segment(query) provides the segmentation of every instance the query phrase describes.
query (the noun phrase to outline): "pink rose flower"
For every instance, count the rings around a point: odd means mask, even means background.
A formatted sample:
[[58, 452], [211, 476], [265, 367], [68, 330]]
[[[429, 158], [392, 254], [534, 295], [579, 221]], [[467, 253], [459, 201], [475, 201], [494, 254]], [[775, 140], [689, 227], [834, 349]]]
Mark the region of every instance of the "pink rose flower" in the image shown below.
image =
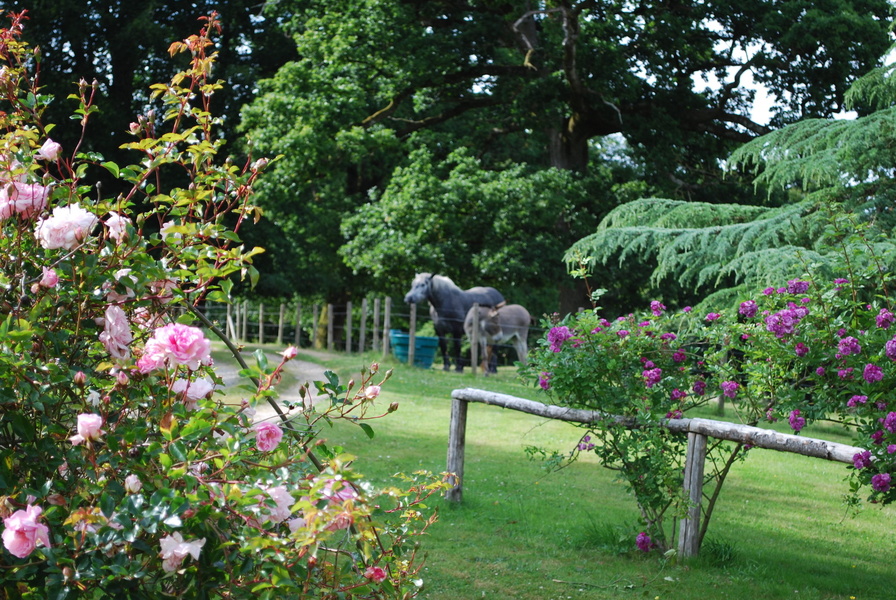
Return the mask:
[[48, 188], [39, 184], [31, 184], [20, 182], [14, 182], [4, 186], [0, 190], [0, 220], [8, 219], [15, 213], [27, 218], [32, 216], [47, 208]]
[[104, 432], [101, 428], [103, 424], [103, 419], [100, 415], [88, 413], [83, 413], [77, 416], [77, 434], [69, 439], [74, 445], [78, 445], [83, 442], [89, 440], [97, 440]]
[[198, 407], [198, 401], [209, 396], [214, 390], [214, 384], [209, 378], [198, 378], [194, 380], [182, 379], [176, 380], [171, 386], [171, 390], [174, 394], [181, 395], [184, 405], [187, 410], [196, 410]]
[[161, 552], [159, 556], [163, 559], [163, 569], [167, 572], [174, 572], [179, 568], [183, 560], [188, 556], [192, 556], [194, 560], [198, 560], [200, 552], [205, 543], [205, 538], [189, 541], [185, 541], [179, 532], [175, 532], [174, 534], [163, 537], [160, 541]]
[[292, 507], [295, 502], [295, 500], [284, 485], [265, 489], [269, 498], [274, 501], [274, 506], [270, 506], [266, 499], [260, 498], [260, 501], [265, 504], [265, 512], [267, 516], [267, 520], [275, 524], [280, 523], [288, 519], [292, 514]]
[[17, 558], [27, 558], [35, 549], [38, 542], [45, 546], [50, 547], [48, 527], [37, 521], [43, 509], [35, 505], [28, 505], [26, 510], [19, 510], [3, 520], [5, 529], [2, 534], [4, 547]]
[[125, 313], [121, 307], [116, 305], [110, 305], [105, 312], [105, 318], [104, 331], [100, 333], [99, 338], [111, 356], [115, 359], [120, 360], [124, 360], [128, 358], [130, 354], [128, 347], [133, 340], [129, 322]]
[[381, 391], [381, 386], [372, 385], [366, 387], [364, 393], [366, 398], [370, 400], [377, 398]]
[[280, 354], [285, 360], [289, 360], [293, 359], [297, 356], [298, 352], [298, 348], [295, 346], [289, 346]]
[[105, 220], [105, 224], [109, 231], [109, 235], [115, 242], [120, 243], [127, 235], [127, 227], [131, 225], [132, 223], [130, 219], [115, 212], [112, 212], [109, 217]]
[[158, 328], [154, 331], [153, 336], [145, 345], [143, 356], [139, 359], [137, 366], [141, 373], [146, 373], [164, 367], [166, 362], [170, 365], [185, 365], [191, 370], [197, 370], [201, 364], [207, 365], [211, 364], [210, 350], [211, 346], [200, 328], [175, 323]]
[[142, 488], [142, 482], [136, 474], [130, 474], [125, 478], [124, 483], [124, 487], [127, 493], [132, 494], [138, 493]]
[[257, 424], [252, 428], [256, 434], [255, 441], [256, 447], [259, 451], [266, 452], [274, 450], [279, 444], [282, 438], [283, 433], [279, 426], [271, 422], [264, 421]]
[[62, 145], [49, 138], [43, 143], [43, 144], [35, 156], [36, 159], [42, 160], [55, 161], [58, 157], [62, 150]]
[[40, 241], [41, 246], [47, 249], [63, 248], [68, 250], [73, 249], [83, 243], [98, 220], [97, 217], [77, 204], [54, 208], [51, 216], [38, 222], [36, 229], [36, 235]]

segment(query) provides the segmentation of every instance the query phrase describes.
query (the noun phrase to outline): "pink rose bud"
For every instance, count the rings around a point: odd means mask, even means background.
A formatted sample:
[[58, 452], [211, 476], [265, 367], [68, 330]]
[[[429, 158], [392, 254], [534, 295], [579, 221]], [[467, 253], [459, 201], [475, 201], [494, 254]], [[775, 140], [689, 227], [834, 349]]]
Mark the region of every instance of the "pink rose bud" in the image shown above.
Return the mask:
[[87, 379], [85, 373], [82, 371], [77, 371], [73, 378], [73, 383], [77, 386], [83, 388], [86, 384]]
[[116, 376], [116, 385], [120, 388], [125, 388], [130, 383], [130, 379], [127, 373], [123, 371], [119, 371]]
[[101, 428], [103, 424], [103, 420], [102, 416], [95, 414], [84, 413], [77, 416], [77, 434], [69, 439], [75, 446], [85, 441], [92, 440], [97, 440], [104, 432]]
[[125, 479], [124, 483], [124, 487], [127, 493], [132, 494], [139, 492], [142, 487], [142, 483], [137, 475], [133, 474], [129, 474]]
[[60, 144], [48, 138], [43, 144], [34, 158], [51, 161], [55, 161], [58, 157], [62, 149]]
[[372, 400], [376, 398], [380, 393], [382, 387], [375, 385], [367, 386], [364, 393], [367, 399]]
[[54, 288], [58, 283], [59, 279], [58, 275], [54, 269], [46, 267], [42, 267], [43, 274], [39, 284], [41, 287], [50, 288]]
[[279, 444], [282, 438], [283, 434], [282, 430], [275, 424], [267, 421], [256, 424], [253, 428], [256, 434], [256, 448], [262, 452], [268, 452], [274, 450]]
[[397, 402], [394, 402], [389, 405], [388, 412], [390, 413], [394, 412], [398, 409], [399, 405]]
[[298, 353], [298, 348], [295, 346], [288, 346], [281, 354], [285, 360], [290, 360], [296, 357]]

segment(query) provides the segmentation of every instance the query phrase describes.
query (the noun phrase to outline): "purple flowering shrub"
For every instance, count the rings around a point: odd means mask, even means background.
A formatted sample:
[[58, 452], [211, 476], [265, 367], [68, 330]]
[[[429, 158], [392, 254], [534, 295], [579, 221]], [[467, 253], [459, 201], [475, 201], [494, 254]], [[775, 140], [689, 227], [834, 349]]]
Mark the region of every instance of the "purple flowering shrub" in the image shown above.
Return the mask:
[[[381, 493], [364, 484], [350, 466], [355, 458], [313, 444], [322, 420], [343, 417], [357, 423], [395, 410], [376, 405], [383, 377], [372, 365], [350, 390], [334, 379], [319, 386], [332, 401], [291, 407], [288, 421], [261, 413], [286, 362], [297, 355], [292, 347], [274, 362], [261, 352], [241, 373], [251, 384], [241, 403], [224, 404], [209, 337], [216, 329], [197, 308], [206, 300], [228, 301], [231, 275], [254, 275], [250, 259], [261, 250], [241, 246], [239, 226], [255, 214], [250, 190], [267, 163], [262, 159], [239, 166], [220, 159], [209, 102], [222, 86], [209, 77], [214, 61], [210, 37], [219, 26], [213, 13], [200, 33], [172, 45], [172, 54], [186, 53], [190, 64], [169, 83], [151, 87], [165, 113], [140, 115], [130, 127], [135, 164], [119, 166], [92, 154], [67, 155], [40, 118], [48, 102], [27, 67], [35, 64], [34, 52], [20, 40], [24, 19], [13, 15], [11, 28], [0, 29], [0, 254], [0, 396], [0, 520], [0, 587], [20, 597], [140, 598], [187, 597], [406, 598], [418, 594], [416, 537], [433, 521], [418, 504], [445, 484], [422, 475]], [[74, 93], [86, 142], [93, 112], [94, 88], [82, 80]], [[100, 171], [112, 176], [116, 185], [93, 186]], [[176, 171], [179, 185], [167, 183]]]
[[[847, 277], [806, 277], [760, 291], [730, 308], [717, 308], [711, 312], [656, 310], [608, 321], [596, 308], [548, 325], [566, 328], [579, 342], [552, 353], [544, 340], [534, 353], [529, 372], [551, 372], [550, 386], [543, 386], [553, 404], [605, 412], [608, 418], [590, 427], [596, 453], [607, 467], [618, 469], [636, 496], [647, 532], [659, 547], [666, 545], [676, 532], [663, 531], [662, 515], [678, 514], [685, 506], [679, 495], [685, 447], [683, 440], [658, 426], [664, 418], [681, 418], [715, 397], [725, 398], [739, 422], [754, 425], [777, 421], [788, 424], [792, 433], [803, 434], [815, 421], [830, 420], [846, 424], [855, 434], [854, 445], [865, 449], [850, 468], [853, 499], [863, 489], [868, 500], [886, 504], [896, 499], [896, 491], [889, 482], [896, 471], [896, 401], [891, 398], [896, 380], [896, 336], [893, 331], [893, 307], [885, 291], [894, 287], [873, 260], [867, 274], [854, 265]], [[746, 453], [740, 445], [723, 443], [709, 449], [717, 455], [706, 465], [729, 465]], [[708, 473], [718, 487], [724, 482], [724, 472]]]

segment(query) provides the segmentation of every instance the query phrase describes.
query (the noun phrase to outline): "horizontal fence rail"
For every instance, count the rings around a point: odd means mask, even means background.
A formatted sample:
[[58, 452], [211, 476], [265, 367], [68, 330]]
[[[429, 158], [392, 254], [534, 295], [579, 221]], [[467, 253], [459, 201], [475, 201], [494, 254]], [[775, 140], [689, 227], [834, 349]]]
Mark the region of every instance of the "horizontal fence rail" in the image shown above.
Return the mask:
[[[753, 447], [792, 453], [844, 463], [852, 464], [854, 455], [864, 449], [829, 441], [782, 433], [751, 426], [699, 418], [662, 420], [662, 425], [674, 433], [688, 434], [688, 444], [684, 475], [684, 491], [690, 502], [688, 516], [681, 521], [678, 551], [682, 557], [696, 556], [699, 549], [699, 522], [701, 510], [704, 463], [708, 437], [744, 443]], [[447, 456], [447, 472], [454, 474], [453, 487], [446, 494], [446, 499], [457, 502], [462, 501], [467, 407], [469, 402], [483, 403], [552, 419], [588, 424], [610, 419], [634, 427], [635, 420], [596, 411], [583, 410], [551, 405], [503, 394], [471, 388], [453, 390]]]

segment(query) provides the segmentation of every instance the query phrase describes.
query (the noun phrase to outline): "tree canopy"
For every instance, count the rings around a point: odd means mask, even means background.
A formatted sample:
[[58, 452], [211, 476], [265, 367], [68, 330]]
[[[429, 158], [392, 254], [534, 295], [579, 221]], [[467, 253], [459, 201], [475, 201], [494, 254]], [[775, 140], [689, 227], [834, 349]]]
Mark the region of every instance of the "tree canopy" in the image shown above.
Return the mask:
[[[420, 168], [421, 147], [446, 186], [452, 178], [454, 150], [467, 147], [481, 170], [533, 172], [553, 168], [576, 172], [584, 181], [605, 157], [597, 142], [615, 133], [623, 136], [645, 190], [656, 195], [709, 202], [749, 196], [735, 179], [722, 179], [718, 163], [737, 145], [797, 118], [830, 116], [843, 108], [845, 90], [857, 74], [877, 65], [888, 45], [889, 3], [884, 1], [766, 2], [638, 2], [408, 1], [292, 0], [270, 6], [296, 41], [299, 58], [259, 85], [261, 94], [243, 114], [245, 129], [259, 152], [285, 154], [277, 166], [278, 176], [261, 189], [261, 200], [287, 239], [294, 241], [299, 283], [321, 290], [345, 290], [352, 272], [325, 251], [347, 243], [342, 256], [366, 265], [364, 256], [389, 256], [397, 241], [386, 235], [374, 240], [364, 232], [392, 230], [383, 223], [386, 211], [432, 212], [428, 221], [452, 222], [456, 205], [442, 203], [443, 186], [420, 186], [414, 198], [390, 182]], [[775, 101], [771, 123], [757, 123], [750, 118], [754, 91], [746, 85], [747, 73], [768, 88]], [[490, 261], [470, 262], [456, 277], [459, 284], [497, 283], [506, 271]], [[387, 286], [418, 267], [406, 260], [373, 269], [373, 284]], [[466, 254], [462, 242], [448, 253], [439, 237], [418, 252], [421, 268], [441, 256]], [[626, 198], [624, 194], [578, 204], [581, 213], [599, 217]], [[556, 270], [564, 270], [558, 253]], [[482, 194], [475, 202], [489, 203]]]

